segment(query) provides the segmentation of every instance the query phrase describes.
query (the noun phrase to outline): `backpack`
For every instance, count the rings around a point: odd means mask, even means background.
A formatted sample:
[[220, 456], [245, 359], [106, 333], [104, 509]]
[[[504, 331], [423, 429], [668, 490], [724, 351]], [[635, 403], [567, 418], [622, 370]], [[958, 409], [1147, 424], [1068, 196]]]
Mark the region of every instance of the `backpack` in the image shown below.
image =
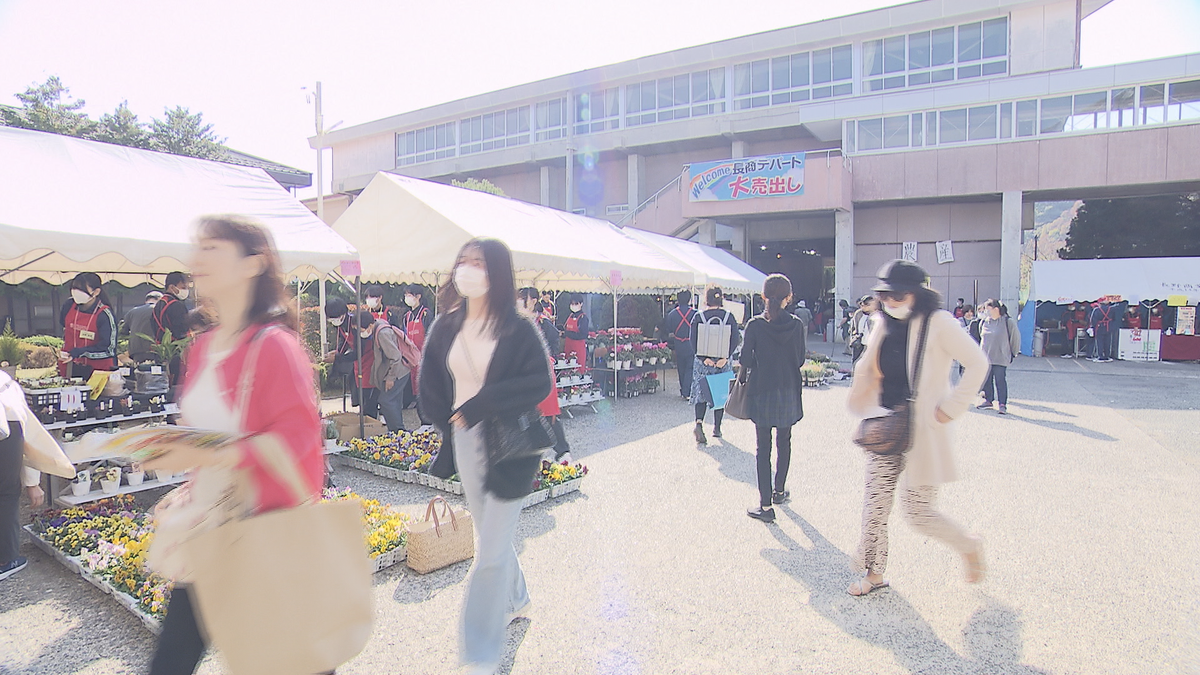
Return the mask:
[[730, 312], [723, 310], [721, 314], [708, 317], [701, 313], [702, 322], [697, 325], [696, 332], [694, 336], [695, 352], [697, 356], [724, 359], [729, 358], [732, 333], [732, 327], [727, 321]]
[[422, 352], [408, 336], [405, 332], [390, 324], [387, 325], [396, 334], [401, 355], [402, 360], [407, 367], [411, 369], [419, 367], [421, 360]]

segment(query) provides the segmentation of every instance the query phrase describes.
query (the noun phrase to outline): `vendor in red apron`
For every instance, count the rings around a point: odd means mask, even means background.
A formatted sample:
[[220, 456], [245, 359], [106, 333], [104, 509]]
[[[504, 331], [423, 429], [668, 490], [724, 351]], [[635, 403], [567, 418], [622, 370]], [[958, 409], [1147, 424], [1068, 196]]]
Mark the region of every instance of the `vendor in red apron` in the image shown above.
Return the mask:
[[1163, 320], [1162, 311], [1163, 303], [1159, 302], [1153, 305], [1149, 311], [1148, 324], [1148, 328], [1151, 330], [1161, 330], [1163, 326]]
[[[408, 309], [404, 315], [402, 329], [418, 350], [423, 350], [427, 334], [433, 319], [431, 311], [424, 303], [424, 288], [418, 284], [410, 284], [405, 289], [404, 301]], [[416, 405], [418, 394], [419, 365], [413, 365], [411, 369], [411, 386], [404, 402], [406, 408]]]
[[108, 299], [103, 289], [100, 277], [96, 273], [84, 272], [77, 275], [71, 283], [71, 299], [62, 308], [61, 319], [64, 330], [64, 347], [59, 356], [59, 374], [64, 377], [81, 377], [88, 380], [94, 370], [114, 371], [117, 367], [117, 324]]
[[371, 313], [374, 318], [383, 320], [398, 328], [402, 328], [400, 321], [394, 308], [389, 307], [384, 304], [383, 295], [384, 291], [382, 286], [378, 285], [367, 286], [364, 304], [367, 311]]
[[323, 356], [323, 362], [331, 364], [328, 379], [332, 382], [340, 382], [344, 387], [349, 387], [352, 404], [358, 406], [358, 386], [352, 383], [356, 358], [356, 345], [352, 321], [346, 301], [333, 299], [326, 302], [325, 309], [326, 319], [335, 332], [333, 349]]
[[[534, 322], [541, 332], [546, 343], [552, 369], [553, 369], [560, 339], [558, 331], [551, 320], [545, 316], [545, 303], [539, 300], [537, 289], [530, 287], [518, 289], [517, 300], [518, 313]], [[548, 418], [555, 433], [555, 461], [570, 461], [569, 448], [561, 422], [561, 410], [558, 397], [559, 391], [556, 386], [537, 407], [542, 416]]]
[[[153, 313], [156, 343], [162, 344], [168, 330], [173, 341], [183, 340], [188, 337], [190, 330], [189, 312], [185, 302], [189, 296], [190, 278], [185, 273], [176, 271], [167, 275], [165, 292], [156, 304]], [[181, 362], [181, 357], [175, 356], [169, 365], [171, 385], [178, 384], [184, 369]]]
[[564, 340], [563, 351], [569, 361], [573, 353], [577, 358], [580, 365], [587, 365], [587, 344], [590, 328], [590, 322], [588, 317], [583, 311], [583, 297], [578, 294], [573, 294], [570, 299], [570, 312], [563, 325]]
[[1138, 306], [1130, 306], [1127, 310], [1123, 319], [1123, 323], [1122, 327], [1128, 329], [1140, 329], [1142, 326], [1142, 321]]

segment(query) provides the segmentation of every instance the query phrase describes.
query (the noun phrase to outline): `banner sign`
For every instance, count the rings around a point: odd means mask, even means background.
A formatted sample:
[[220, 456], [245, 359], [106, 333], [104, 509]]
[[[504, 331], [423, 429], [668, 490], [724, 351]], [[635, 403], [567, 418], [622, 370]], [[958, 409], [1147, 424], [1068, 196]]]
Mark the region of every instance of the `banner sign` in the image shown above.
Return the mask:
[[902, 242], [902, 252], [901, 259], [912, 262], [917, 262], [918, 242], [914, 241], [910, 242]]
[[1175, 333], [1182, 335], [1195, 335], [1196, 313], [1196, 306], [1186, 306], [1177, 308], [1176, 327]]
[[345, 278], [349, 279], [357, 276], [361, 276], [362, 272], [361, 261], [356, 259], [352, 260], [344, 260], [340, 261], [340, 275]]
[[1160, 348], [1161, 330], [1125, 329], [1120, 329], [1118, 343], [1118, 359], [1128, 361], [1155, 362], [1160, 361]]
[[935, 242], [938, 264], [946, 264], [954, 261], [952, 242], [953, 241], [948, 240], [944, 241]]
[[695, 163], [690, 165], [688, 193], [690, 202], [717, 201], [731, 201], [763, 197], [804, 195], [804, 169], [805, 157], [803, 153], [786, 154]]

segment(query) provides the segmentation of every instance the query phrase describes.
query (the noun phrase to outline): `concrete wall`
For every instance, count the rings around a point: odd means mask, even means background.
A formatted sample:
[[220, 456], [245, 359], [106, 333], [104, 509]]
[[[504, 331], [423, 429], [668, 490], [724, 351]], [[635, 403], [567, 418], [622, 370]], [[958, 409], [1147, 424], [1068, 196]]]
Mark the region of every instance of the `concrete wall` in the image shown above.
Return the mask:
[[339, 185], [347, 179], [366, 177], [368, 182], [371, 175], [378, 171], [389, 171], [395, 168], [395, 133], [382, 133], [371, 136], [340, 142], [332, 152], [332, 191], [337, 192], [351, 190], [358, 190], [365, 186], [365, 182], [361, 185], [348, 183]]
[[1017, 75], [1071, 68], [1075, 67], [1076, 41], [1076, 0], [1061, 0], [1040, 6], [1012, 9], [1010, 23], [1010, 75]]
[[624, 204], [628, 203], [628, 170], [627, 159], [621, 155], [601, 159], [589, 171], [584, 155], [576, 155], [573, 205], [576, 209], [585, 208], [590, 216], [604, 219], [607, 205]]
[[503, 190], [507, 196], [535, 204], [539, 203], [541, 195], [540, 167], [534, 166], [526, 171], [500, 174], [481, 172], [471, 175], [476, 178], [485, 178]]
[[[855, 298], [865, 294], [875, 282], [875, 274], [884, 263], [901, 256], [901, 241], [918, 241], [918, 263], [930, 274], [932, 287], [950, 299], [950, 305], [957, 296], [971, 301], [973, 281], [979, 281], [979, 300], [1000, 295], [1000, 275], [1001, 201], [947, 203], [856, 208], [854, 214], [855, 252], [853, 289]], [[934, 241], [953, 240], [955, 262], [938, 265]]]

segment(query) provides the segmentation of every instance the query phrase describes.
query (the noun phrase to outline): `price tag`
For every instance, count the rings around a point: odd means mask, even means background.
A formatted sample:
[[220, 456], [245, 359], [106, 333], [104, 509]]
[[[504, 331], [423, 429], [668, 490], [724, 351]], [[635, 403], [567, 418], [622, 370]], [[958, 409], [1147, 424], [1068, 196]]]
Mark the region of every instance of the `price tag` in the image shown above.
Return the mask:
[[81, 390], [77, 388], [65, 388], [60, 391], [60, 410], [64, 412], [73, 412], [82, 409], [84, 406], [82, 394]]
[[151, 369], [151, 374], [156, 375], [160, 375], [164, 372], [163, 371], [161, 366], [152, 366]]
[[131, 377], [131, 367], [122, 367], [119, 369], [121, 375], [126, 378]]

